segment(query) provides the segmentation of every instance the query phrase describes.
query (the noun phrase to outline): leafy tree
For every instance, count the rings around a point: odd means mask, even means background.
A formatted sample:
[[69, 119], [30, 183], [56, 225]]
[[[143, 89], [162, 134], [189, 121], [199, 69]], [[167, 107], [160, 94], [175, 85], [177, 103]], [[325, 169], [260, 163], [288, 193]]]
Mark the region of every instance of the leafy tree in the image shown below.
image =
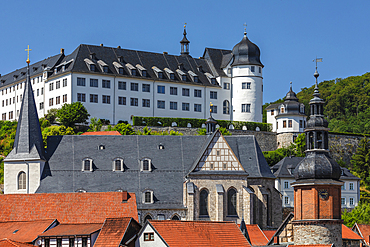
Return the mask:
[[1, 157], [0, 158], [0, 184], [3, 184], [4, 182], [4, 164], [3, 159], [5, 158]]
[[48, 136], [63, 135], [75, 135], [75, 133], [72, 127], [66, 127], [62, 125], [60, 126], [52, 126], [45, 128], [42, 132], [43, 141], [45, 148], [47, 144], [47, 138]]
[[[222, 135], [226, 136], [231, 135], [231, 134], [226, 128], [222, 127], [219, 128], [219, 129], [222, 134]], [[201, 128], [197, 130], [198, 134], [199, 135], [206, 135], [206, 128]]]
[[81, 102], [73, 102], [75, 103], [68, 104], [64, 104], [61, 109], [59, 109], [57, 113], [57, 117], [60, 123], [67, 127], [71, 127], [74, 128], [75, 124], [78, 123], [86, 123], [86, 122], [90, 115], [88, 113], [86, 109]]
[[300, 133], [302, 134], [299, 134], [294, 142], [295, 151], [294, 155], [300, 157], [305, 157], [306, 143], [306, 137], [305, 133]]
[[120, 123], [116, 125], [115, 125], [113, 129], [113, 130], [117, 131], [122, 135], [134, 135], [135, 133], [135, 132], [131, 125], [130, 124]]
[[50, 123], [46, 118], [40, 118], [39, 121], [41, 130], [42, 129], [43, 129], [52, 125]]
[[354, 208], [351, 212], [347, 212], [346, 208], [342, 214], [342, 220], [345, 222], [343, 222], [347, 227], [352, 228], [355, 223], [362, 224], [369, 224], [370, 222], [370, 204], [364, 203], [359, 203], [359, 205]]
[[356, 175], [361, 178], [361, 185], [366, 187], [367, 190], [370, 190], [370, 141], [368, 138], [364, 137], [359, 143], [356, 152], [352, 157], [351, 161], [350, 161], [352, 166], [351, 171]]
[[55, 123], [55, 121], [57, 117], [57, 115], [58, 109], [54, 108], [51, 109], [50, 108], [45, 116], [45, 119], [49, 121], [51, 124]]
[[102, 121], [100, 120], [102, 119], [96, 119], [98, 118], [94, 117], [90, 119], [90, 123], [88, 132], [89, 131], [101, 131], [101, 129], [103, 125]]

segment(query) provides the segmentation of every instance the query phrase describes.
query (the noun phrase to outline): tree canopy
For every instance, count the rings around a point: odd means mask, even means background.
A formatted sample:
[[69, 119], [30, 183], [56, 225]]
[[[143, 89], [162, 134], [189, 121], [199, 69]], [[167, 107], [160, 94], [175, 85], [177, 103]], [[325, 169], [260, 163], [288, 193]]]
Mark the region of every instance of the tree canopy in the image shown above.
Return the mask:
[[90, 115], [87, 111], [86, 109], [81, 102], [76, 102], [69, 104], [65, 104], [58, 110], [56, 115], [59, 122], [63, 125], [67, 127], [75, 127], [75, 124], [80, 123], [86, 123]]
[[354, 208], [350, 213], [346, 209], [342, 214], [342, 218], [344, 225], [345, 225], [350, 228], [356, 223], [361, 224], [369, 224], [370, 222], [370, 204], [364, 203], [359, 203], [359, 205]]
[[365, 187], [368, 190], [370, 190], [370, 141], [368, 138], [364, 137], [365, 138], [361, 139], [358, 145], [356, 152], [352, 157], [350, 163], [351, 161], [352, 168], [351, 166], [351, 171], [356, 175], [361, 178], [361, 185]]

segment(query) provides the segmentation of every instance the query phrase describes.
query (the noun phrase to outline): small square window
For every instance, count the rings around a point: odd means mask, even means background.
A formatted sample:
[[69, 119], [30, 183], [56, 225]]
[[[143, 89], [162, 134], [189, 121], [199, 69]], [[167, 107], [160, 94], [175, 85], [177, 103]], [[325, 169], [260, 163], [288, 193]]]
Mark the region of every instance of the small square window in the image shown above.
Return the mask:
[[182, 103], [182, 110], [185, 111], [189, 111], [189, 107], [190, 109], [189, 104], [190, 103]]
[[102, 95], [102, 103], [105, 104], [110, 104], [110, 95]]
[[230, 83], [226, 83], [225, 81], [224, 86], [223, 88], [227, 90], [230, 90]]
[[194, 104], [194, 111], [197, 112], [201, 112], [201, 104]]
[[138, 83], [131, 83], [131, 91], [138, 91]]
[[251, 72], [255, 72], [255, 66], [251, 66]]
[[346, 198], [342, 197], [341, 200], [341, 205], [345, 205], [346, 203]]
[[201, 90], [195, 89], [194, 90], [194, 97], [199, 97], [200, 99], [201, 95]]
[[215, 91], [210, 91], [210, 99], [217, 99], [217, 92]]
[[170, 95], [177, 95], [177, 87], [170, 87]]
[[123, 97], [119, 96], [118, 99], [118, 104], [121, 105], [126, 105], [126, 97]]
[[150, 107], [150, 99], [142, 99], [142, 107]]
[[142, 91], [145, 92], [150, 92], [150, 84], [142, 84]]
[[120, 81], [118, 83], [118, 89], [121, 90], [126, 90], [126, 82]]
[[289, 182], [288, 181], [284, 181], [284, 188], [287, 189], [289, 188]]
[[90, 87], [98, 87], [98, 79], [90, 79]]
[[154, 233], [144, 233], [144, 241], [154, 241]]
[[190, 90], [187, 88], [183, 88], [182, 91], [182, 96], [189, 96], [190, 94]]
[[250, 106], [252, 105], [248, 104], [242, 104], [242, 112], [250, 112]]
[[170, 109], [173, 110], [177, 110], [177, 102], [172, 102], [171, 100], [170, 105]]
[[102, 88], [110, 88], [110, 80], [102, 80]]
[[98, 95], [96, 94], [90, 94], [90, 103], [98, 103]]
[[242, 89], [251, 89], [251, 83], [249, 82], [243, 82], [242, 85]]
[[210, 107], [212, 111], [212, 113], [217, 113], [217, 106], [214, 105]]
[[165, 109], [165, 101], [159, 100], [157, 102], [157, 108], [161, 109]]
[[285, 204], [289, 204], [289, 197], [285, 196], [284, 198], [284, 202]]
[[138, 98], [130, 98], [130, 105], [133, 106], [138, 106]]
[[354, 190], [354, 183], [349, 183], [349, 190]]
[[160, 94], [165, 94], [165, 86], [158, 85], [157, 88], [157, 93]]
[[274, 114], [274, 110], [271, 110], [271, 116], [275, 115]]

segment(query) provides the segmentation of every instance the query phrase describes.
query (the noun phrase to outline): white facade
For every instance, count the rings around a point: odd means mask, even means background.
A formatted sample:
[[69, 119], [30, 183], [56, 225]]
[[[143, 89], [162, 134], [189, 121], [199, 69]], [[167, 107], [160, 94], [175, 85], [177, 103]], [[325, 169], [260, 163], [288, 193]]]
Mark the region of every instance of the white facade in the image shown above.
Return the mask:
[[282, 206], [285, 207], [294, 207], [294, 189], [291, 185], [291, 184], [296, 181], [292, 178], [279, 178], [275, 180], [275, 187], [282, 195]]
[[145, 224], [143, 229], [140, 232], [138, 238], [137, 238], [135, 243], [135, 247], [144, 247], [148, 246], [153, 247], [164, 247], [168, 246], [157, 233], [150, 224]]

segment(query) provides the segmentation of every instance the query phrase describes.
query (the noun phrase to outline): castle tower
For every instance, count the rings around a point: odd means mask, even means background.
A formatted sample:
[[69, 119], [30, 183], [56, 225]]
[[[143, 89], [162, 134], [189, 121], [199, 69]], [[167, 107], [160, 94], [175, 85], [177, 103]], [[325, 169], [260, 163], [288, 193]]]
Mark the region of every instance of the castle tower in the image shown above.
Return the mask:
[[263, 91], [263, 86], [262, 69], [264, 66], [260, 60], [260, 50], [258, 46], [253, 43], [248, 39], [246, 31], [245, 30], [243, 39], [239, 43], [235, 45], [232, 51], [232, 58], [229, 69], [232, 83], [232, 100], [231, 121], [243, 121], [262, 122]]
[[181, 46], [181, 55], [189, 55], [189, 45], [190, 41], [187, 39], [186, 34], [187, 36], [186, 27], [186, 22], [184, 26], [183, 38], [180, 42]]
[[22, 100], [22, 104], [20, 112], [13, 149], [4, 160], [4, 194], [15, 193], [34, 193], [39, 186], [42, 172], [46, 160], [44, 154], [43, 141], [37, 111], [29, 73], [29, 59], [27, 59], [27, 77], [24, 88], [24, 96]]
[[294, 188], [294, 219], [293, 223], [294, 241], [294, 245], [315, 244], [335, 244], [336, 247], [342, 247], [341, 216], [341, 187], [343, 182], [339, 181], [341, 170], [338, 164], [329, 156], [328, 143], [328, 123], [323, 114], [323, 110], [324, 100], [320, 98], [317, 82], [318, 73], [316, 68], [315, 74], [316, 82], [313, 98], [310, 102], [311, 115], [307, 123], [307, 128], [305, 129], [307, 144], [306, 156], [298, 165], [295, 171], [295, 176], [296, 182], [292, 184]]

